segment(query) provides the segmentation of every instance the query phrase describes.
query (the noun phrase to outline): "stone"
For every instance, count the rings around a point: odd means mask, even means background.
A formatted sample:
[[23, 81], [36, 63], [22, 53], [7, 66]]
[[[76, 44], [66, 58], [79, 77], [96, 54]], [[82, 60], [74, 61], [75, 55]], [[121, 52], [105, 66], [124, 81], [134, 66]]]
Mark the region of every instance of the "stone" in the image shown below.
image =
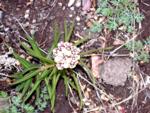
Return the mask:
[[71, 9], [70, 10], [74, 11], [75, 8], [73, 6], [69, 8]]
[[69, 0], [68, 5], [68, 7], [70, 7], [74, 4], [76, 0]]
[[78, 15], [76, 18], [76, 21], [80, 22], [78, 21], [80, 21], [80, 17]]
[[75, 5], [76, 7], [80, 7], [81, 5], [81, 0], [76, 0], [76, 4]]
[[103, 81], [107, 84], [115, 86], [124, 86], [125, 83], [127, 79], [129, 73], [130, 73], [133, 63], [132, 65], [132, 60], [130, 58], [126, 57], [121, 57], [123, 58], [115, 57], [117, 58], [113, 58], [107, 61], [102, 65], [100, 65], [100, 76]]
[[59, 1], [58, 6], [62, 7], [64, 5], [60, 2]]

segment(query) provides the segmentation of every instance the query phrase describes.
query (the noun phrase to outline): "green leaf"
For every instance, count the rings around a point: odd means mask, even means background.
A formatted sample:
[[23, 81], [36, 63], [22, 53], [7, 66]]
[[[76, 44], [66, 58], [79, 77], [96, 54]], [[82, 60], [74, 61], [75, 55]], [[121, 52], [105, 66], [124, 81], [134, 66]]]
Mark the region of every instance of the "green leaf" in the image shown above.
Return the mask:
[[66, 97], [68, 94], [69, 82], [69, 77], [67, 77], [67, 74], [66, 76], [64, 72], [63, 76], [65, 88], [65, 93]]
[[77, 46], [78, 46], [88, 41], [90, 38], [88, 38], [82, 37], [82, 38], [77, 40], [77, 42], [76, 40], [74, 45]]
[[56, 87], [60, 76], [60, 72], [57, 76], [53, 76], [52, 85], [51, 98], [50, 102], [51, 100], [51, 110], [53, 111], [55, 105], [56, 91]]
[[41, 51], [39, 46], [38, 48], [38, 45], [35, 40], [34, 37], [28, 37], [27, 35], [27, 38], [33, 50], [37, 55], [42, 56]]
[[107, 27], [110, 31], [115, 30], [117, 29], [118, 25], [116, 21], [117, 20], [110, 19], [107, 24]]
[[103, 25], [102, 24], [98, 22], [94, 22], [91, 28], [90, 27], [90, 31], [95, 33], [96, 32], [101, 32], [103, 28]]
[[110, 8], [103, 8], [101, 12], [103, 14], [101, 15], [108, 16], [112, 16], [113, 12], [112, 14], [112, 9]]
[[[68, 28], [67, 29], [67, 24], [65, 20], [64, 25], [64, 40], [65, 42], [69, 42], [70, 39], [74, 29], [74, 22], [72, 22], [70, 27]], [[69, 28], [69, 32], [68, 30]]]
[[[36, 90], [36, 100], [39, 99], [40, 95], [40, 87], [37, 87]], [[39, 77], [37, 75], [36, 77], [36, 81], [38, 81]], [[39, 73], [39, 75], [40, 75], [40, 74]]]
[[50, 48], [48, 52], [47, 58], [50, 58], [51, 57], [52, 51], [56, 46], [57, 48], [57, 45], [59, 41], [60, 35], [60, 31], [58, 29], [58, 25], [56, 23], [54, 30], [54, 35], [52, 45]]
[[71, 80], [70, 79], [69, 84], [71, 87], [72, 88], [75, 90], [77, 90], [76, 86], [73, 80]]
[[52, 89], [49, 82], [48, 78], [49, 77], [45, 78], [45, 81], [48, 92], [50, 101], [50, 105], [51, 103], [51, 93]]
[[[42, 74], [39, 74], [40, 77], [41, 75], [40, 79], [36, 80], [36, 81], [31, 90], [27, 95], [25, 99], [24, 98], [24, 102], [28, 100], [28, 99], [39, 86], [42, 80], [44, 80], [44, 78], [51, 72], [49, 70], [44, 70], [46, 71], [42, 72]], [[37, 75], [37, 76], [38, 76], [38, 75]]]
[[28, 79], [24, 84], [24, 86], [23, 90], [21, 94], [21, 98], [23, 98], [25, 94], [29, 89], [31, 85], [32, 81], [32, 78]]
[[22, 83], [18, 85], [17, 85], [15, 89], [17, 90], [15, 91], [21, 92], [19, 91], [23, 90], [24, 86], [25, 86], [25, 82]]
[[4, 98], [8, 96], [8, 94], [6, 92], [2, 91], [0, 91], [0, 98]]
[[24, 68], [29, 68], [33, 66], [34, 65], [25, 59], [21, 57], [16, 53], [14, 52], [13, 54], [15, 58], [19, 61]]
[[37, 75], [41, 70], [35, 70], [37, 71], [32, 71], [27, 74], [22, 78], [13, 83], [11, 83], [11, 85], [15, 85], [23, 82]]
[[95, 83], [95, 79], [93, 74], [86, 64], [84, 63], [83, 63], [80, 59], [79, 64], [84, 70], [92, 82], [94, 85]]
[[73, 71], [72, 76], [76, 86], [77, 90], [80, 100], [80, 108], [84, 107], [83, 106], [83, 99], [80, 86], [78, 80], [76, 76], [76, 73], [74, 72]]
[[27, 53], [34, 57], [39, 59], [40, 60], [42, 61], [40, 62], [45, 62], [51, 64], [55, 63], [54, 62], [54, 61], [48, 58], [47, 58], [44, 56], [38, 54], [34, 51], [28, 47], [24, 44], [21, 45], [26, 49]]

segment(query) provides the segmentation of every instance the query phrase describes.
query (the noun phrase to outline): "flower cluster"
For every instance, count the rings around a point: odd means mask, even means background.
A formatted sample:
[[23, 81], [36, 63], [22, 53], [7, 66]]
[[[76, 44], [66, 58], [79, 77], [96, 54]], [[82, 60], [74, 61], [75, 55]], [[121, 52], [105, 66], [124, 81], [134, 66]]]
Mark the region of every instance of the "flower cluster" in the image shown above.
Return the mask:
[[80, 60], [80, 54], [79, 56], [80, 50], [80, 49], [75, 46], [72, 45], [74, 44], [67, 42], [60, 42], [59, 44], [58, 42], [58, 47], [53, 50], [53, 54], [54, 60], [56, 63], [56, 67], [60, 70], [68, 68], [75, 68], [76, 64], [77, 65], [79, 58]]

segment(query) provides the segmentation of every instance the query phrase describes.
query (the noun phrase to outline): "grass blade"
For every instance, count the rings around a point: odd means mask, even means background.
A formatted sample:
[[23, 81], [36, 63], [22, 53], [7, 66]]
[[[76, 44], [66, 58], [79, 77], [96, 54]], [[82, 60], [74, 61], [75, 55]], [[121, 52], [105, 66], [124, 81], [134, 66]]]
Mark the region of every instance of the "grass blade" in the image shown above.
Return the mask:
[[25, 94], [28, 90], [32, 82], [32, 78], [28, 80], [24, 83], [24, 87], [23, 90], [21, 94], [21, 98], [23, 98]]
[[50, 58], [52, 53], [52, 51], [56, 46], [57, 48], [58, 41], [59, 43], [60, 31], [58, 29], [58, 25], [56, 23], [54, 30], [54, 34], [52, 46], [50, 48], [48, 53], [47, 58]]
[[80, 60], [79, 64], [84, 70], [88, 76], [90, 78], [92, 83], [95, 84], [95, 80], [96, 81], [93, 74], [86, 64], [84, 63]]
[[68, 94], [69, 85], [68, 87], [69, 84], [69, 78], [65, 75], [63, 75], [64, 82], [65, 88], [65, 94], [67, 97]]
[[50, 102], [51, 100], [51, 108], [52, 112], [54, 109], [56, 96], [56, 87], [60, 76], [60, 72], [58, 75], [54, 75], [53, 78], [52, 83], [52, 87], [51, 98]]
[[41, 70], [35, 70], [37, 71], [32, 71], [27, 74], [22, 78], [21, 79], [16, 81], [17, 82], [11, 83], [11, 85], [15, 85], [23, 82], [37, 75]]
[[64, 40], [65, 42], [69, 42], [70, 39], [74, 29], [74, 21], [69, 28], [69, 33], [68, 31], [67, 24], [65, 20], [64, 25], [64, 32], [65, 30], [64, 35]]
[[24, 68], [28, 68], [33, 66], [34, 65], [25, 59], [21, 57], [16, 53], [14, 52], [13, 54], [15, 58], [19, 61]]
[[83, 106], [83, 99], [80, 86], [78, 80], [76, 76], [76, 73], [74, 72], [73, 71], [72, 76], [76, 86], [77, 90], [80, 100], [80, 108], [84, 107]]
[[51, 104], [51, 93], [52, 89], [49, 82], [48, 78], [49, 77], [45, 78], [45, 81], [48, 92], [50, 101], [50, 106]]
[[28, 100], [28, 98], [32, 95], [35, 90], [37, 90], [40, 84], [44, 77], [48, 75], [50, 71], [48, 70], [44, 70], [46, 71], [42, 72], [42, 74], [37, 74], [42, 77], [39, 79], [37, 79], [30, 92], [29, 92], [24, 100], [24, 102]]
[[27, 38], [33, 50], [37, 55], [42, 56], [40, 48], [39, 49], [38, 45], [35, 40], [34, 37], [31, 37], [27, 36]]

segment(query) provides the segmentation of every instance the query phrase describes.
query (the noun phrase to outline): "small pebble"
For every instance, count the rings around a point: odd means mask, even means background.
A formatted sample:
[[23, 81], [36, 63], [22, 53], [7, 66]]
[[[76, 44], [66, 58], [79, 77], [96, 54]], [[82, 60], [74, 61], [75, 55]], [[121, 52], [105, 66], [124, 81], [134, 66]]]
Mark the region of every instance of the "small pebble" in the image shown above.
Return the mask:
[[77, 23], [78, 26], [82, 24], [81, 23]]
[[25, 11], [26, 14], [29, 14], [30, 12], [29, 8], [28, 10]]
[[91, 104], [89, 102], [85, 102], [85, 105], [88, 106]]
[[3, 31], [8, 32], [9, 30], [9, 28], [7, 27], [3, 29], [5, 30]]
[[97, 20], [98, 20], [98, 16], [94, 16], [94, 19]]
[[63, 5], [62, 10], [65, 10], [67, 8], [64, 6]]
[[34, 35], [36, 31], [33, 29], [31, 29], [30, 32], [33, 36]]
[[80, 17], [78, 15], [76, 18], [77, 21], [80, 21]]
[[60, 2], [59, 1], [58, 6], [62, 7], [63, 4]]
[[25, 55], [21, 54], [20, 56], [21, 58], [25, 58]]
[[25, 18], [26, 20], [29, 16], [30, 10], [29, 9], [25, 11], [24, 19]]
[[75, 8], [73, 6], [69, 8], [71, 9], [70, 10], [74, 11]]
[[23, 27], [27, 27], [31, 24], [29, 22], [25, 22], [27, 23], [23, 24]]
[[69, 0], [68, 5], [68, 7], [70, 7], [74, 4], [76, 0]]
[[76, 4], [75, 5], [76, 7], [80, 7], [81, 5], [81, 0], [76, 0]]
[[34, 19], [33, 18], [32, 23], [36, 23], [36, 19]]
[[72, 17], [74, 16], [71, 14], [69, 14], [70, 19]]
[[83, 30], [86, 30], [88, 28], [84, 27]]

